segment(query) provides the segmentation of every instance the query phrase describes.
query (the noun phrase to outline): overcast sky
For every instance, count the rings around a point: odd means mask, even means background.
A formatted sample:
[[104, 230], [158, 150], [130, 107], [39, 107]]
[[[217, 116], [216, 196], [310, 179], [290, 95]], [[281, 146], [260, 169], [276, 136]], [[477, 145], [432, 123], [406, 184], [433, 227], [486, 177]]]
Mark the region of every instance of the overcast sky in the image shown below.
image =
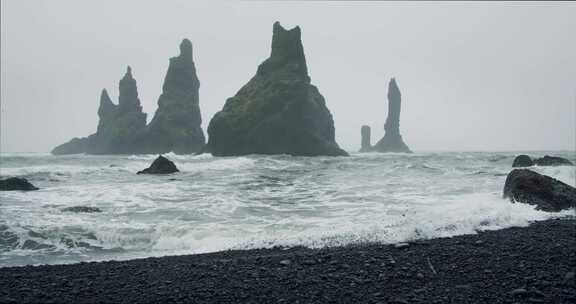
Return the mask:
[[269, 56], [273, 22], [277, 20], [287, 29], [300, 24], [310, 77], [325, 98], [335, 121], [337, 142], [346, 150], [355, 151], [360, 147], [360, 126], [371, 125], [373, 144], [381, 137], [387, 113], [387, 81], [395, 76], [402, 93], [401, 133], [412, 151], [439, 150], [575, 150], [576, 143], [576, 3], [425, 2], [265, 1], [222, 2], [208, 1], [36, 1], [2, 0], [1, 8], [1, 152], [46, 152], [73, 137], [88, 136], [96, 131], [100, 89], [107, 88], [116, 103], [118, 96], [118, 83], [128, 65], [132, 66], [143, 107], [150, 121], [156, 109], [169, 58], [178, 54], [178, 46], [183, 37], [193, 42], [195, 61], [200, 82], [200, 102], [204, 131], [211, 117], [255, 74], [258, 65]]

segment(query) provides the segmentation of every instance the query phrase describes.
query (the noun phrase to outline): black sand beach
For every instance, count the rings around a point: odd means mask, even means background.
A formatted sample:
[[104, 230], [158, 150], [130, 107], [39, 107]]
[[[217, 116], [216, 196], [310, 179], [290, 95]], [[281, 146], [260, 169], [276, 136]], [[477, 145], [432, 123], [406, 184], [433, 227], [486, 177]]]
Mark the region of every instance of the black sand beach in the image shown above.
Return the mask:
[[576, 219], [561, 219], [538, 222], [526, 228], [513, 228], [457, 237], [418, 241], [407, 245], [380, 245], [374, 244], [322, 249], [308, 249], [304, 248], [232, 251], [198, 255], [151, 258], [127, 261], [88, 263], [49, 266], [0, 268], [0, 303], [399, 303], [576, 303]]

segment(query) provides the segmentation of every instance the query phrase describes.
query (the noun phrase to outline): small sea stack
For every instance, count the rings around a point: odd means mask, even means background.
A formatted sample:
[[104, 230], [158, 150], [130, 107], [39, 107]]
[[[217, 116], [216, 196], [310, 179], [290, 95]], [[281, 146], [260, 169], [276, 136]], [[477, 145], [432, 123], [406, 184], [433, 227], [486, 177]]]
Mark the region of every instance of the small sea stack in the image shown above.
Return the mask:
[[361, 148], [358, 152], [369, 152], [371, 149], [371, 129], [368, 125], [363, 125], [361, 128]]
[[30, 183], [27, 179], [16, 177], [10, 177], [12, 178], [2, 179], [0, 181], [0, 191], [31, 191], [38, 190], [40, 189], [36, 187]]
[[514, 169], [507, 176], [504, 188], [503, 197], [510, 199], [511, 202], [517, 202], [535, 205], [536, 209], [551, 212], [556, 212], [576, 207], [576, 188], [548, 176], [543, 175], [527, 169]]
[[227, 100], [222, 110], [213, 117], [209, 124], [208, 131], [209, 137], [207, 150], [216, 156], [232, 156], [252, 154], [284, 154], [306, 156], [340, 156], [348, 154], [338, 146], [335, 140], [335, 132], [333, 119], [324, 99], [316, 87], [312, 85], [309, 77], [301, 39], [301, 30], [299, 26], [287, 31], [277, 21], [273, 26], [271, 54], [258, 68], [255, 76], [232, 97]]
[[410, 153], [412, 152], [404, 142], [400, 133], [400, 128], [401, 94], [395, 79], [393, 77], [389, 82], [387, 98], [388, 96], [388, 116], [384, 127], [385, 131], [385, 136], [372, 147], [372, 150], [378, 152], [393, 152]]
[[159, 155], [154, 161], [149, 168], [147, 168], [136, 173], [139, 174], [169, 174], [174, 173], [179, 171], [174, 163], [161, 155]]

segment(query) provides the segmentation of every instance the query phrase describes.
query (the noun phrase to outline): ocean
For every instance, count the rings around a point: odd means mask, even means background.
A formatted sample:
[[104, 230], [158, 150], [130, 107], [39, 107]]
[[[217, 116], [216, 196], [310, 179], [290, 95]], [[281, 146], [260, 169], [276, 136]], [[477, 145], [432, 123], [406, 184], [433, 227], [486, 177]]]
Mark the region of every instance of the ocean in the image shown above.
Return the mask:
[[[572, 152], [432, 152], [408, 154], [353, 153], [350, 157], [305, 157], [252, 155], [240, 157], [213, 157], [209, 155], [166, 155], [182, 172], [165, 176], [136, 175], [136, 172], [149, 166], [156, 155], [103, 156], [83, 155], [57, 156], [37, 153], [0, 153], [0, 176], [22, 176], [41, 189], [29, 192], [11, 191], [0, 192], [0, 267], [27, 265], [72, 263], [86, 261], [121, 260], [146, 257], [202, 253], [233, 249], [303, 246], [315, 248], [372, 242], [391, 243], [475, 233], [479, 231], [526, 225], [530, 222], [568, 215], [574, 212], [546, 213], [524, 204], [513, 204], [501, 197], [505, 180], [515, 156], [522, 153], [540, 157], [546, 154], [564, 157], [576, 163], [576, 154]], [[576, 187], [576, 170], [569, 166], [531, 168]], [[99, 208], [102, 212], [88, 213], [69, 212], [65, 207], [86, 206]]]

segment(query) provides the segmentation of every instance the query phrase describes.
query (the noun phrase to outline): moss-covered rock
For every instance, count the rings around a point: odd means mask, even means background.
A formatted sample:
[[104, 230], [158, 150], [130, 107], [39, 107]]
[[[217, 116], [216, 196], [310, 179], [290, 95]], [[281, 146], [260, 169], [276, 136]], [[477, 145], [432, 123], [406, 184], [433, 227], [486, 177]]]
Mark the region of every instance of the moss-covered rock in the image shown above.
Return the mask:
[[254, 154], [284, 154], [314, 156], [319, 155], [348, 155], [336, 144], [333, 119], [323, 97], [315, 86], [311, 85], [301, 41], [301, 32], [299, 26], [286, 31], [277, 21], [273, 27], [272, 49], [270, 57], [259, 66], [256, 75], [233, 96], [227, 100], [222, 110], [213, 117], [208, 128], [209, 139], [207, 148], [214, 156], [224, 156]]

